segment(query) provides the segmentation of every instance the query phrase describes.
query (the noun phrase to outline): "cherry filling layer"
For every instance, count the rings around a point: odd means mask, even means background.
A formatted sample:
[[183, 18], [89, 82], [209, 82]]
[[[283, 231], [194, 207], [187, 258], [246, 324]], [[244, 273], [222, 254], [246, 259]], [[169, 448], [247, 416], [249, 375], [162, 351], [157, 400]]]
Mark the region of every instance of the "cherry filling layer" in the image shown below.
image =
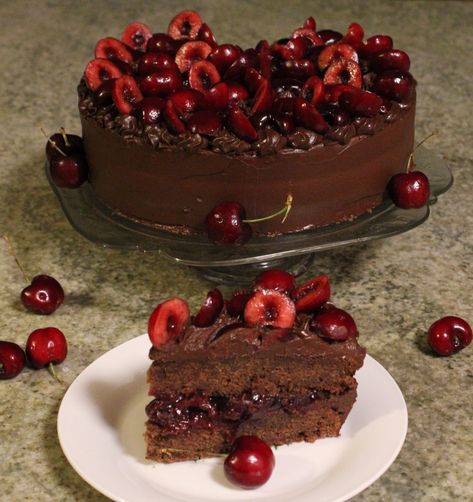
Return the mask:
[[158, 395], [146, 406], [146, 412], [150, 421], [161, 428], [164, 433], [177, 434], [193, 428], [199, 428], [212, 429], [219, 422], [233, 422], [238, 423], [250, 419], [262, 418], [267, 412], [277, 409], [281, 409], [290, 414], [302, 414], [308, 411], [317, 403], [332, 396], [328, 391], [311, 390], [308, 394], [284, 398], [259, 394], [251, 392], [247, 392], [234, 396], [222, 396], [214, 395], [208, 396], [200, 392], [196, 392], [188, 395], [180, 394], [164, 394]]

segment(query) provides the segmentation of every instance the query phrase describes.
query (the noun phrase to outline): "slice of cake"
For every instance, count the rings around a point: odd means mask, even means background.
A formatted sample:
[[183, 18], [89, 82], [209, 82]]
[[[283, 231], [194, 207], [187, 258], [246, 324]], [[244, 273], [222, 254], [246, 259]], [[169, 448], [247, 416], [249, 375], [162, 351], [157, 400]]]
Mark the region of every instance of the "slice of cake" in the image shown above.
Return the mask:
[[235, 438], [242, 435], [258, 436], [272, 446], [301, 441], [314, 441], [319, 438], [337, 436], [355, 401], [357, 384], [353, 374], [363, 365], [365, 350], [358, 344], [356, 324], [349, 314], [329, 303], [330, 289], [327, 277], [322, 276], [296, 288], [287, 281], [285, 286], [280, 279], [274, 281], [270, 277], [292, 277], [284, 272], [272, 271], [256, 282], [253, 291], [236, 293], [230, 301], [224, 302], [218, 290], [212, 290], [197, 316], [191, 316], [186, 301], [174, 297], [157, 306], [149, 320], [149, 334], [153, 344], [149, 355], [153, 362], [148, 372], [149, 392], [153, 399], [146, 408], [148, 420], [146, 426], [147, 458], [162, 462], [196, 459], [228, 452]]

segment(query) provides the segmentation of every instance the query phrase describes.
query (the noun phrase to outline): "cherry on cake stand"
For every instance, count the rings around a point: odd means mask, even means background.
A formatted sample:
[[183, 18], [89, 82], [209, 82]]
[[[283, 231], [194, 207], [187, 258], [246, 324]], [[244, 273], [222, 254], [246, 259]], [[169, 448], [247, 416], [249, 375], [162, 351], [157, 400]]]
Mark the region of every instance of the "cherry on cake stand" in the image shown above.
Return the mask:
[[423, 223], [429, 217], [429, 206], [435, 203], [439, 195], [448, 190], [453, 182], [453, 176], [445, 161], [423, 147], [419, 147], [415, 153], [416, 168], [428, 176], [431, 188], [431, 197], [427, 206], [417, 209], [400, 209], [387, 200], [374, 210], [351, 221], [332, 225], [318, 229], [272, 237], [254, 237], [241, 247], [229, 247], [217, 246], [208, 241], [205, 235], [180, 235], [167, 232], [128, 220], [105, 206], [96, 198], [90, 184], [86, 183], [77, 189], [60, 189], [53, 183], [46, 162], [46, 174], [66, 216], [73, 228], [90, 241], [103, 246], [120, 249], [156, 252], [173, 262], [192, 267], [209, 280], [220, 283], [233, 284], [248, 284], [259, 272], [271, 268], [285, 269], [297, 276], [305, 272], [314, 259], [315, 253], [351, 244], [389, 237], [405, 232]]

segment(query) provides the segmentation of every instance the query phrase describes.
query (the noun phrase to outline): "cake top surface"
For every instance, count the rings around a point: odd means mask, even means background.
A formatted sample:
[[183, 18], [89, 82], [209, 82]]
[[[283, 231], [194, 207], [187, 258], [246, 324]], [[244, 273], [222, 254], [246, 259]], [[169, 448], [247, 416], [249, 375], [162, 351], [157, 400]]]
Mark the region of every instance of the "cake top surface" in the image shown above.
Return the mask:
[[95, 58], [87, 64], [79, 89], [81, 114], [98, 121], [104, 128], [116, 131], [128, 140], [148, 143], [156, 148], [209, 149], [222, 153], [267, 155], [286, 149], [307, 149], [326, 143], [347, 143], [353, 136], [373, 134], [394, 120], [413, 102], [415, 82], [409, 71], [411, 62], [406, 52], [393, 48], [393, 39], [387, 35], [375, 35], [365, 39], [363, 28], [357, 23], [351, 23], [344, 35], [334, 30], [318, 30], [314, 19], [310, 17], [287, 37], [272, 43], [262, 39], [253, 47], [244, 49], [233, 43], [217, 43], [214, 34], [196, 11], [182, 11], [172, 19], [166, 33], [154, 33], [144, 23], [132, 23], [126, 27], [120, 40], [109, 36], [98, 41], [95, 48]]
[[150, 352], [150, 359], [162, 361], [172, 361], [254, 354], [262, 350], [266, 352], [300, 354], [307, 352], [319, 354], [323, 357], [334, 355], [338, 357], [364, 355], [364, 351], [358, 344], [358, 330], [355, 322], [349, 313], [335, 306], [330, 300], [331, 290], [328, 278], [323, 275], [298, 285], [291, 274], [278, 270], [269, 270], [259, 275], [248, 290], [236, 290], [229, 300], [224, 300], [218, 288], [209, 292], [205, 301], [197, 313], [192, 316], [186, 302], [176, 296], [157, 305], [149, 318], [148, 333], [153, 346]]

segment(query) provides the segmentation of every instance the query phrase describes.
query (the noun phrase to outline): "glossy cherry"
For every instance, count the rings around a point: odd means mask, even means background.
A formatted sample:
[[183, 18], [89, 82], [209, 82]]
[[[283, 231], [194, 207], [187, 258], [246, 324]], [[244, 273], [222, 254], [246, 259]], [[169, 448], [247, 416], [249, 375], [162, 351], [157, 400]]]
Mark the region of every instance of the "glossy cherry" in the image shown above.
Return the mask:
[[175, 39], [195, 39], [198, 35], [200, 29], [202, 25], [202, 20], [200, 16], [196, 11], [186, 10], [177, 14], [170, 22], [168, 28], [168, 35]]
[[159, 123], [162, 118], [162, 114], [165, 104], [165, 100], [161, 98], [155, 97], [148, 97], [141, 100], [135, 107], [135, 115], [142, 120], [145, 124], [149, 125], [153, 125]]
[[63, 332], [54, 327], [47, 327], [34, 330], [28, 337], [26, 345], [26, 355], [28, 360], [34, 368], [39, 369], [49, 365], [58, 364], [62, 363], [65, 359], [67, 355], [67, 342]]
[[207, 296], [205, 301], [198, 312], [193, 319], [193, 324], [198, 327], [206, 327], [212, 325], [215, 321], [221, 312], [223, 308], [224, 302], [223, 297], [219, 289], [213, 289], [207, 293]]
[[83, 141], [81, 137], [73, 134], [66, 134], [64, 129], [62, 133], [55, 133], [48, 138], [45, 151], [47, 160], [50, 161], [54, 158], [60, 156], [67, 156], [73, 154], [82, 154], [84, 150], [83, 147]]
[[430, 327], [428, 331], [427, 339], [430, 346], [434, 352], [441, 356], [448, 356], [461, 350], [467, 346], [472, 342], [473, 335], [471, 326], [464, 319], [454, 316], [446, 316], [434, 322]]
[[112, 95], [114, 103], [121, 114], [131, 114], [137, 103], [143, 99], [143, 95], [134, 78], [127, 75], [125, 75], [117, 79], [113, 88]]
[[295, 286], [295, 277], [288, 272], [276, 269], [270, 269], [272, 270], [267, 270], [259, 274], [254, 280], [253, 287], [256, 290], [266, 289], [267, 290], [275, 290], [287, 294], [291, 293]]
[[151, 314], [148, 323], [148, 334], [153, 346], [157, 348], [163, 344], [167, 343], [171, 339], [179, 335], [183, 327], [190, 320], [190, 311], [186, 302], [178, 297], [173, 297], [157, 305]]
[[161, 71], [149, 74], [139, 79], [139, 87], [142, 93], [146, 97], [159, 97], [163, 98], [168, 96], [182, 88], [182, 80], [180, 74], [173, 70], [167, 69]]
[[339, 104], [342, 109], [355, 116], [373, 117], [380, 111], [383, 101], [379, 96], [371, 92], [360, 89], [355, 89], [342, 93], [339, 98]]
[[24, 368], [26, 361], [26, 357], [22, 348], [17, 343], [6, 341], [0, 341], [0, 379], [7, 379], [16, 377]]
[[329, 279], [325, 274], [312, 279], [300, 285], [294, 289], [291, 296], [295, 304], [296, 312], [310, 312], [315, 310], [323, 305], [330, 299], [331, 291]]
[[236, 290], [233, 294], [230, 300], [226, 301], [226, 309], [229, 315], [236, 317], [244, 313], [244, 309], [249, 299], [252, 297], [253, 293], [247, 291], [241, 290]]
[[430, 194], [430, 186], [429, 181], [426, 175], [418, 170], [406, 173], [399, 173], [393, 176], [389, 182], [387, 189], [390, 197], [395, 205], [404, 209], [419, 208], [427, 204]]
[[47, 275], [38, 275], [33, 278], [30, 285], [23, 289], [20, 296], [23, 304], [29, 311], [39, 314], [50, 314], [56, 310], [64, 302], [64, 290], [58, 281], [52, 277]]
[[193, 63], [200, 60], [205, 60], [209, 55], [212, 51], [211, 46], [205, 42], [199, 41], [191, 41], [183, 44], [179, 49], [176, 54], [175, 61], [181, 72], [182, 73], [188, 72]]
[[216, 206], [207, 216], [205, 222], [205, 226], [209, 240], [215, 244], [228, 245], [239, 245], [243, 244], [250, 239], [252, 232], [251, 226], [243, 221], [246, 217], [246, 211], [240, 203], [232, 201], [223, 202]]
[[234, 441], [231, 450], [224, 463], [224, 471], [227, 478], [233, 483], [245, 489], [253, 489], [262, 485], [268, 481], [271, 475], [275, 465], [275, 458], [271, 449], [267, 443], [255, 436], [241, 436]]
[[96, 91], [105, 81], [119, 79], [122, 75], [122, 71], [111, 61], [107, 59], [94, 59], [87, 64], [84, 73], [84, 77], [88, 88], [93, 91]]
[[285, 294], [276, 290], [267, 290], [263, 289], [255, 292], [246, 304], [244, 312], [244, 319], [247, 324], [251, 326], [271, 326], [279, 328], [292, 328], [296, 315], [295, 307], [293, 301]]
[[332, 308], [322, 310], [315, 314], [311, 322], [311, 329], [323, 338], [336, 341], [343, 341], [358, 335], [356, 323], [349, 313], [336, 307], [330, 307]]
[[59, 155], [53, 158], [50, 163], [50, 171], [51, 177], [56, 186], [63, 188], [68, 188], [72, 189], [80, 187], [87, 179], [89, 170], [87, 162], [84, 155], [80, 154], [71, 154], [73, 155], [65, 156]]
[[226, 71], [237, 59], [241, 52], [241, 49], [236, 46], [232, 44], [222, 44], [214, 49], [208, 56], [208, 60], [216, 67], [221, 76], [226, 72]]
[[173, 58], [170, 54], [158, 52], [148, 52], [143, 54], [139, 60], [137, 70], [139, 74], [144, 75], [148, 75], [152, 73], [159, 72], [165, 70], [171, 70], [177, 73], [179, 72], [179, 69]]
[[126, 26], [121, 38], [122, 42], [132, 49], [140, 51], [145, 51], [148, 40], [152, 37], [152, 33], [150, 29], [146, 24], [138, 22], [133, 22]]
[[104, 59], [119, 60], [129, 64], [133, 62], [133, 56], [129, 49], [120, 41], [112, 37], [108, 37], [98, 41], [95, 48], [95, 57]]

